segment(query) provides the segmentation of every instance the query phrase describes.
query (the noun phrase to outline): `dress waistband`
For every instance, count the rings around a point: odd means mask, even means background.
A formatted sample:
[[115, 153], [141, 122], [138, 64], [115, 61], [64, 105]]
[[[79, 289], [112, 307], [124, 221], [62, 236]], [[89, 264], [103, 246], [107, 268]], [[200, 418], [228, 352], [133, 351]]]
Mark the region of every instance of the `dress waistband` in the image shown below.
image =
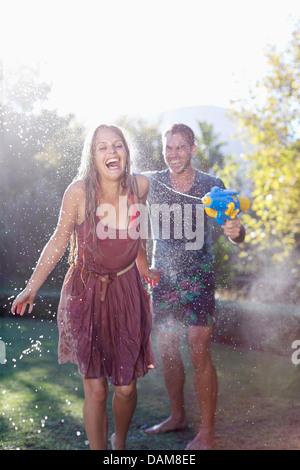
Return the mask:
[[106, 291], [107, 289], [107, 285], [111, 283], [112, 282], [114, 278], [126, 273], [127, 272], [136, 264], [135, 261], [119, 272], [113, 273], [107, 272], [109, 273], [102, 274], [94, 273], [96, 272], [86, 270], [82, 265], [76, 264], [73, 269], [78, 269], [83, 273], [87, 274], [88, 276], [92, 278], [99, 279], [101, 282], [101, 293], [100, 300], [103, 301], [105, 300]]

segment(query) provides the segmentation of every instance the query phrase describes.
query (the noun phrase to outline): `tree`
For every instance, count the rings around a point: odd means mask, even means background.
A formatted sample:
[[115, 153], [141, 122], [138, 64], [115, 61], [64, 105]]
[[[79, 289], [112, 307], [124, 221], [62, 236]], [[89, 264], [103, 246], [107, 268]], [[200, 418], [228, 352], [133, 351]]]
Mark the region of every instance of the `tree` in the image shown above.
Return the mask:
[[74, 176], [79, 162], [83, 139], [83, 128], [75, 123], [72, 115], [61, 117], [54, 111], [43, 109], [43, 104], [47, 99], [50, 88], [46, 83], [40, 81], [38, 69], [23, 67], [12, 71], [6, 70], [2, 77], [3, 92], [0, 103], [0, 136], [1, 148], [0, 159], [1, 177], [0, 200], [1, 208], [0, 231], [0, 280], [2, 288], [11, 289], [15, 282], [19, 284], [29, 277], [40, 252], [56, 225], [63, 192]]
[[223, 168], [223, 161], [224, 157], [221, 151], [221, 147], [226, 144], [223, 142], [218, 142], [218, 135], [214, 131], [213, 125], [208, 123], [205, 121], [197, 121], [200, 128], [201, 136], [196, 138], [197, 144], [197, 153], [195, 157], [195, 166], [205, 172], [209, 172], [215, 168]]
[[[266, 55], [270, 70], [267, 76], [257, 84], [256, 92], [252, 93], [252, 105], [237, 102], [239, 109], [234, 110], [234, 114], [240, 125], [243, 133], [253, 146], [253, 150], [248, 153], [247, 158], [249, 163], [248, 174], [253, 186], [252, 197], [252, 214], [245, 215], [249, 229], [247, 238], [259, 253], [263, 252], [265, 256], [278, 262], [283, 261], [295, 253], [299, 263], [300, 235], [300, 161], [299, 157], [300, 147], [299, 133], [300, 113], [300, 24], [293, 33], [292, 38], [286, 50], [281, 53], [277, 52], [273, 46], [268, 49]], [[264, 99], [261, 105], [261, 95]]]

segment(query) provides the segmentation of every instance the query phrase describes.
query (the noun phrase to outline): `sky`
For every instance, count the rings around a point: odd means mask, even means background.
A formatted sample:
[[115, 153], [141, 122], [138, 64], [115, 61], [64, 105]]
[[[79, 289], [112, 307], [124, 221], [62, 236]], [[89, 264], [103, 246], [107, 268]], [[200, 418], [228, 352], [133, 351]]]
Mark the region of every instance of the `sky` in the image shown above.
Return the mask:
[[295, 25], [300, 19], [300, 0], [294, 0], [180, 0], [59, 0], [0, 0], [0, 59], [4, 64], [4, 71], [19, 65], [39, 65], [42, 79], [51, 84], [51, 92], [47, 106], [52, 109], [57, 109], [60, 114], [74, 113], [77, 119], [87, 125], [109, 122], [121, 115], [135, 115], [146, 119], [167, 110], [181, 107], [206, 105], [229, 107], [231, 101], [246, 96], [252, 86], [268, 72], [265, 51], [268, 44], [275, 45], [279, 51], [285, 49]]

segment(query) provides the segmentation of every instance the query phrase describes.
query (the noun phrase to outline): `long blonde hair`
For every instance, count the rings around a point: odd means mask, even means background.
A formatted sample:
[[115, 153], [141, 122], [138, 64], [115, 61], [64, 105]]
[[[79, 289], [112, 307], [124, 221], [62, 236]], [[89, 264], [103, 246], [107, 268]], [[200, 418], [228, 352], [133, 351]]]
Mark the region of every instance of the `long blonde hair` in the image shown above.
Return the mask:
[[[121, 185], [123, 189], [127, 189], [127, 194], [134, 191], [132, 185], [132, 181], [130, 169], [130, 150], [122, 129], [116, 126], [103, 124], [98, 126], [95, 130], [89, 132], [84, 142], [80, 165], [75, 180], [80, 180], [85, 182], [85, 225], [88, 220], [91, 234], [93, 238], [93, 245], [95, 245], [96, 231], [96, 223], [95, 216], [97, 208], [100, 202], [99, 199], [99, 195], [101, 188], [95, 163], [95, 141], [99, 130], [106, 129], [110, 129], [118, 135], [123, 143], [127, 154], [125, 169]], [[76, 235], [74, 231], [71, 238], [71, 242], [69, 259], [69, 263], [73, 265], [76, 260], [77, 250]], [[84, 232], [86, 237], [86, 229]]]

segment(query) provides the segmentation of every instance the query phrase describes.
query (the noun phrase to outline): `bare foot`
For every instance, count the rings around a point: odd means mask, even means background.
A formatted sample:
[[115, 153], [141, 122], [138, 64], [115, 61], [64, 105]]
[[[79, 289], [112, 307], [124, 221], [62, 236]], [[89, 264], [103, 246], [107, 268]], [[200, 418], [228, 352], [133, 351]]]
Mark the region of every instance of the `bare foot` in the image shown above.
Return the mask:
[[111, 436], [111, 442], [112, 450], [115, 450], [114, 443], [115, 439], [115, 435], [114, 432]]
[[195, 439], [188, 444], [185, 450], [211, 450], [214, 446], [215, 443], [214, 438], [214, 432], [212, 431], [200, 431], [195, 438]]
[[164, 421], [163, 422], [153, 426], [153, 427], [146, 429], [145, 432], [149, 434], [156, 434], [184, 430], [187, 426], [187, 422], [185, 419], [181, 420], [176, 420], [171, 417], [170, 417]]
[[115, 433], [114, 432], [111, 436], [111, 442], [112, 450], [123, 450], [126, 448], [123, 445], [119, 446]]

